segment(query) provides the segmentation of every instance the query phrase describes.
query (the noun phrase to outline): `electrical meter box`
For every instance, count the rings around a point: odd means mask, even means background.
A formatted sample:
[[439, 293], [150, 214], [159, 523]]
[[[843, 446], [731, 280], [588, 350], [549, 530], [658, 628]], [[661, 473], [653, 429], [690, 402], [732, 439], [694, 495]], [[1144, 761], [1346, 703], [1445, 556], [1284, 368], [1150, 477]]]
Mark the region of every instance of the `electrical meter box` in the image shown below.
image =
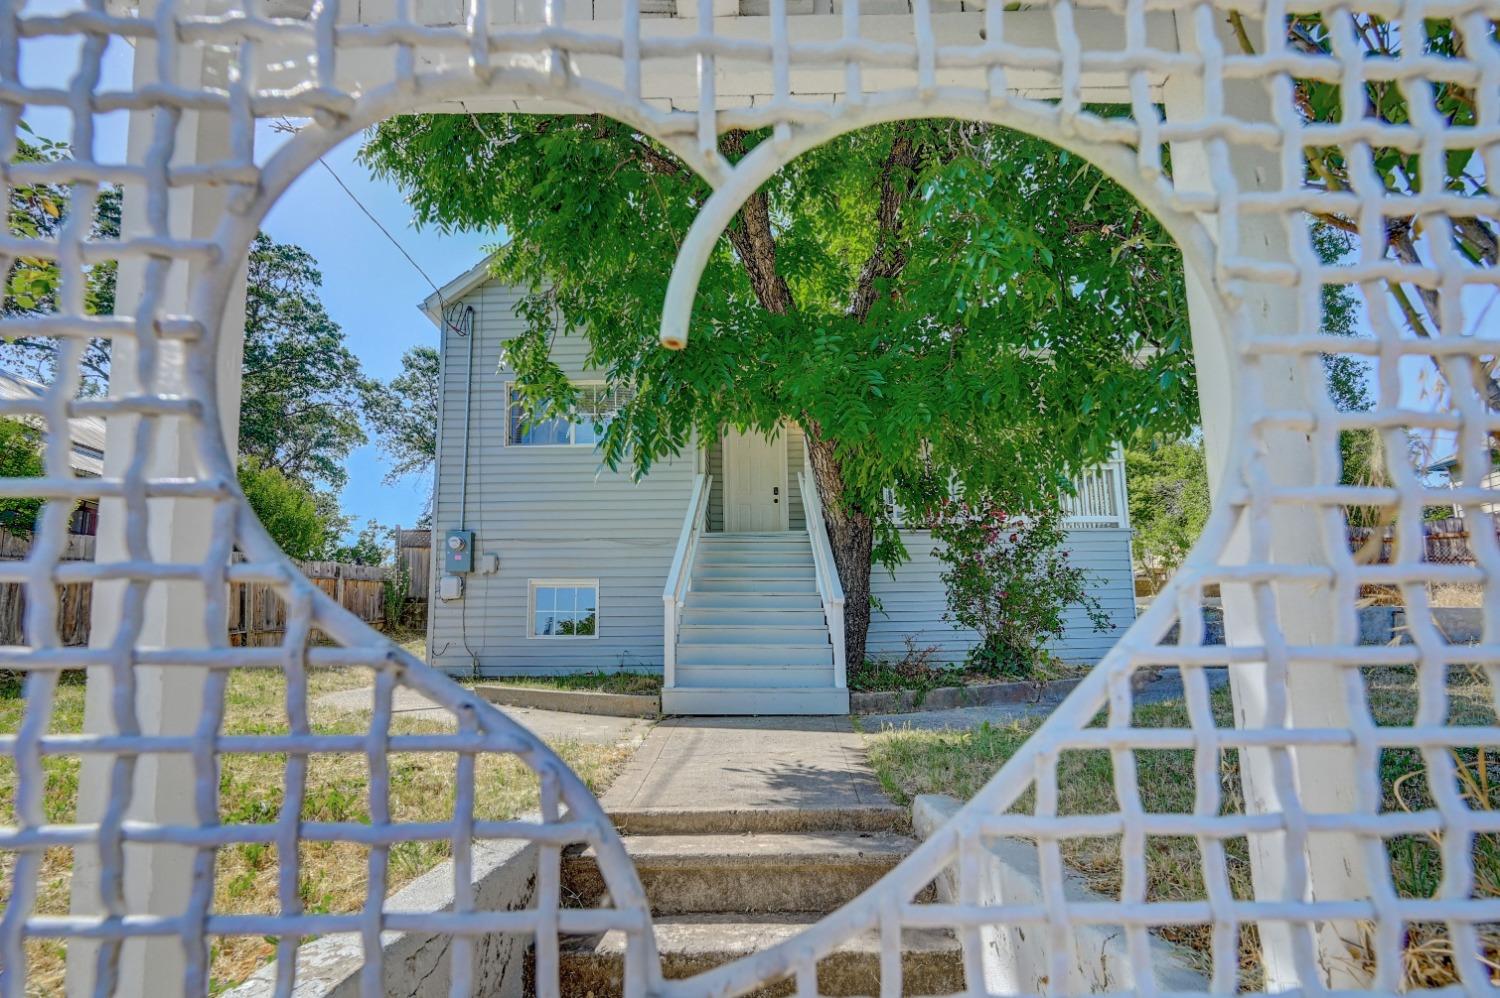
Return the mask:
[[475, 533], [470, 530], [454, 529], [446, 532], [444, 571], [448, 573], [468, 573], [473, 571], [474, 559]]

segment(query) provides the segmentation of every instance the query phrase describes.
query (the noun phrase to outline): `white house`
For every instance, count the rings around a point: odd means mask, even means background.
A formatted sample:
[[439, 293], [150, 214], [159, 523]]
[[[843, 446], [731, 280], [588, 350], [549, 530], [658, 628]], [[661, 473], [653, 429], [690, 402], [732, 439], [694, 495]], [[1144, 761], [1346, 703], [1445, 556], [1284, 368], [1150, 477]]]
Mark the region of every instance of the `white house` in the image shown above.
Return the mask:
[[[806, 466], [802, 433], [792, 424], [774, 439], [730, 431], [657, 466], [639, 482], [601, 466], [592, 420], [523, 426], [502, 359], [503, 344], [524, 329], [514, 310], [523, 292], [491, 278], [485, 260], [421, 304], [441, 334], [441, 384], [433, 524], [435, 575], [428, 630], [429, 662], [456, 674], [523, 675], [618, 669], [664, 672], [663, 708], [678, 713], [841, 713], [848, 709], [841, 619], [842, 598]], [[1069, 506], [1073, 560], [1095, 574], [1098, 597], [1115, 627], [1101, 634], [1079, 613], [1054, 651], [1066, 661], [1095, 662], [1135, 617], [1122, 463], [1114, 461], [1086, 477]], [[944, 593], [929, 534], [914, 530], [905, 542], [911, 558], [892, 575], [877, 567], [871, 585], [880, 604], [868, 633], [869, 656], [901, 655], [910, 634], [920, 647], [938, 646], [940, 661], [960, 661], [975, 637], [943, 621]], [[585, 364], [584, 337], [559, 334], [552, 355], [582, 389], [586, 407], [603, 416], [621, 402]]]

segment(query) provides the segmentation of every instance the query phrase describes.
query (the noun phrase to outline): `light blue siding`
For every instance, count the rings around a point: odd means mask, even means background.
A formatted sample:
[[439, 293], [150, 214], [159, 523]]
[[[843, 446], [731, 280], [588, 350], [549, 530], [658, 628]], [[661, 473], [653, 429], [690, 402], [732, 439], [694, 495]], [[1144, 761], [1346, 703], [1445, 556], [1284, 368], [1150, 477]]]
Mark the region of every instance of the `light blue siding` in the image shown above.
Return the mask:
[[[935, 660], [941, 663], [961, 663], [977, 636], [969, 630], [957, 628], [942, 618], [947, 605], [941, 580], [942, 562], [933, 554], [934, 544], [930, 531], [907, 531], [902, 535], [910, 558], [892, 574], [879, 566], [874, 569], [871, 589], [883, 608], [873, 612], [866, 650], [870, 658], [899, 657], [906, 652], [906, 636], [911, 636], [918, 648], [936, 647]], [[1130, 558], [1130, 531], [1126, 529], [1080, 529], [1067, 532], [1072, 561], [1090, 572], [1095, 580], [1093, 591], [1111, 622], [1110, 630], [1097, 633], [1082, 610], [1069, 610], [1067, 633], [1051, 650], [1065, 661], [1092, 664], [1106, 652], [1135, 619], [1133, 581]]]
[[[524, 329], [514, 310], [520, 294], [493, 281], [483, 284], [464, 299], [475, 307], [473, 369], [468, 373], [468, 341], [451, 330], [444, 330], [442, 406], [433, 534], [440, 544], [448, 528], [476, 530], [476, 552], [499, 554], [498, 574], [467, 574], [461, 601], [432, 600], [431, 649], [434, 664], [463, 674], [516, 674], [626, 667], [660, 669], [663, 661], [662, 589], [689, 497], [695, 462], [694, 452], [660, 464], [642, 481], [604, 469], [592, 447], [507, 447], [505, 397], [509, 373], [500, 366], [502, 343]], [[550, 578], [599, 580], [598, 637], [572, 639], [527, 637], [528, 580]], [[583, 366], [586, 344], [582, 337], [558, 334], [553, 355], [575, 380], [603, 380]], [[466, 507], [460, 520], [465, 396], [469, 399], [470, 433]]]

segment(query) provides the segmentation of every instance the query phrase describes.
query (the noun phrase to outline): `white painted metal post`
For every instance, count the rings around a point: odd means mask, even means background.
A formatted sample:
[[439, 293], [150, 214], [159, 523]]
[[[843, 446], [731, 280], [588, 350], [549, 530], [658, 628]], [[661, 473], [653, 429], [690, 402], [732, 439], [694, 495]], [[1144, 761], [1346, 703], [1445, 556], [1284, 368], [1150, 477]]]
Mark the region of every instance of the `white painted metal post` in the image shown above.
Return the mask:
[[[1251, 584], [1222, 585], [1225, 639], [1230, 646], [1259, 646], [1276, 637], [1279, 646], [1356, 643], [1355, 607], [1342, 605], [1328, 586], [1280, 581], [1272, 585], [1280, 637], [1264, 631]], [[1188, 272], [1187, 291], [1210, 485], [1214, 492], [1239, 481], [1239, 469], [1230, 467], [1233, 414], [1236, 406], [1234, 370], [1247, 361], [1217, 324], [1208, 289]], [[1212, 169], [1229, 167], [1241, 191], [1280, 189], [1282, 169], [1274, 153], [1258, 147], [1234, 146], [1227, 163], [1214, 161], [1202, 142], [1177, 142], [1171, 150], [1175, 186], [1183, 192], [1213, 192]], [[1336, 813], [1356, 811], [1357, 769], [1355, 751], [1341, 746], [1291, 749], [1297, 794], [1308, 812]], [[1286, 668], [1285, 719], [1290, 727], [1348, 728], [1343, 672], [1336, 666], [1298, 664]], [[1319, 901], [1368, 897], [1359, 843], [1353, 835], [1322, 833], [1308, 836], [1305, 896]], [[1271, 509], [1272, 557], [1279, 565], [1324, 564], [1336, 553], [1325, 551], [1315, 508]], [[1266, 445], [1257, 453], [1258, 472], [1281, 485], [1317, 482], [1318, 457], [1313, 436], [1295, 430], [1265, 430]], [[1275, 680], [1281, 663], [1262, 662], [1229, 667], [1236, 726], [1253, 729], [1277, 726]], [[1309, 382], [1298, 360], [1262, 356], [1254, 360], [1263, 373], [1258, 411], [1308, 410], [1321, 385]], [[1308, 985], [1295, 968], [1299, 929], [1280, 921], [1258, 924], [1268, 992]], [[1368, 986], [1346, 944], [1358, 938], [1351, 925], [1324, 924], [1313, 942], [1324, 987]], [[1277, 899], [1293, 886], [1283, 831], [1250, 837], [1252, 880], [1257, 899]], [[1244, 291], [1256, 330], [1274, 335], [1307, 328], [1308, 316], [1299, 316], [1298, 297], [1286, 290], [1248, 284]], [[1276, 749], [1239, 749], [1240, 775], [1249, 813], [1283, 812], [1273, 770]], [[1287, 261], [1288, 221], [1277, 215], [1240, 213], [1240, 244], [1228, 250], [1264, 260]], [[1239, 120], [1272, 120], [1268, 79], [1225, 82], [1223, 111]], [[1199, 76], [1183, 72], [1169, 78], [1163, 90], [1167, 119], [1183, 121], [1202, 119], [1206, 91]], [[1243, 520], [1220, 560], [1222, 566], [1251, 560], [1251, 530]], [[1207, 40], [1233, 52], [1237, 44], [1221, 12], [1215, 11], [1216, 37]], [[1185, 16], [1178, 20], [1184, 51], [1200, 50], [1203, 39]], [[1260, 39], [1259, 25], [1249, 22], [1251, 39]]]
[[[199, 582], [155, 582], [148, 586], [140, 636], [119, 634], [130, 582], [95, 582], [90, 645], [131, 657], [134, 647], [199, 648], [207, 647], [204, 588]], [[124, 847], [124, 898], [115, 899], [126, 913], [181, 915], [189, 898], [194, 851], [182, 845]], [[136, 688], [134, 711], [142, 735], [191, 734], [202, 716], [206, 669], [131, 666]], [[192, 756], [145, 754], [135, 762], [126, 820], [195, 824]], [[153, 562], [182, 564], [204, 561], [213, 531], [213, 501], [198, 499], [149, 499], [147, 533]], [[115, 996], [159, 998], [184, 992], [185, 953], [181, 941], [171, 936], [128, 942], [121, 947]], [[224, 315], [217, 365], [219, 415], [231, 454], [237, 441], [245, 292], [242, 270]], [[175, 238], [209, 237], [224, 213], [226, 200], [224, 189], [185, 185], [170, 192], [168, 210]], [[201, 475], [191, 422], [163, 416], [155, 432], [146, 477], [154, 478]], [[230, 153], [229, 124], [223, 113], [183, 112], [177, 131], [177, 161], [200, 164], [224, 160]], [[83, 759], [78, 799], [79, 821], [99, 822], [107, 804], [123, 802], [109, 787], [118, 759], [90, 754]], [[116, 733], [129, 703], [115, 702], [111, 666], [88, 670], [84, 730], [91, 733]], [[75, 851], [71, 906], [75, 912], [107, 912], [111, 904], [100, 897], [100, 851], [84, 846]], [[127, 559], [128, 514], [122, 498], [101, 501], [96, 557], [100, 563]], [[106, 478], [124, 477], [140, 417], [114, 416], [108, 418], [104, 461]], [[173, 263], [160, 300], [160, 313], [188, 314], [188, 295], [210, 265]], [[135, 345], [124, 338], [113, 343], [110, 390], [112, 396], [129, 396], [144, 388]], [[72, 996], [94, 992], [98, 947], [73, 941], [68, 952], [67, 990]], [[149, 287], [148, 262], [126, 259], [119, 268], [117, 299], [121, 312], [131, 313]], [[129, 163], [146, 163], [159, 112], [131, 112], [128, 137]], [[139, 187], [125, 187], [122, 227], [124, 238], [148, 232], [147, 205]], [[142, 38], [135, 50], [135, 86], [142, 87], [156, 80], [156, 45]], [[195, 81], [207, 70], [204, 46], [182, 46], [178, 78]], [[181, 344], [160, 343], [161, 352], [185, 349]], [[173, 363], [162, 363], [159, 370], [175, 371]]]

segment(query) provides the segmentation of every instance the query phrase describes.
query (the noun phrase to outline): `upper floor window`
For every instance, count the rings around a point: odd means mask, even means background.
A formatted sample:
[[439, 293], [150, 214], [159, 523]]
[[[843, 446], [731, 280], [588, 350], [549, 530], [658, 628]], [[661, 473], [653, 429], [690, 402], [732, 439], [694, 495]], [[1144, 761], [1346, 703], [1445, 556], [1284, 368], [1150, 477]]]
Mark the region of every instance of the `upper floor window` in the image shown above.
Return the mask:
[[586, 383], [575, 386], [578, 392], [577, 407], [571, 414], [548, 415], [545, 410], [534, 421], [526, 422], [520, 391], [513, 386], [508, 386], [507, 425], [507, 444], [523, 446], [593, 446], [598, 444], [608, 423], [633, 394], [626, 388], [612, 388], [602, 383]]

